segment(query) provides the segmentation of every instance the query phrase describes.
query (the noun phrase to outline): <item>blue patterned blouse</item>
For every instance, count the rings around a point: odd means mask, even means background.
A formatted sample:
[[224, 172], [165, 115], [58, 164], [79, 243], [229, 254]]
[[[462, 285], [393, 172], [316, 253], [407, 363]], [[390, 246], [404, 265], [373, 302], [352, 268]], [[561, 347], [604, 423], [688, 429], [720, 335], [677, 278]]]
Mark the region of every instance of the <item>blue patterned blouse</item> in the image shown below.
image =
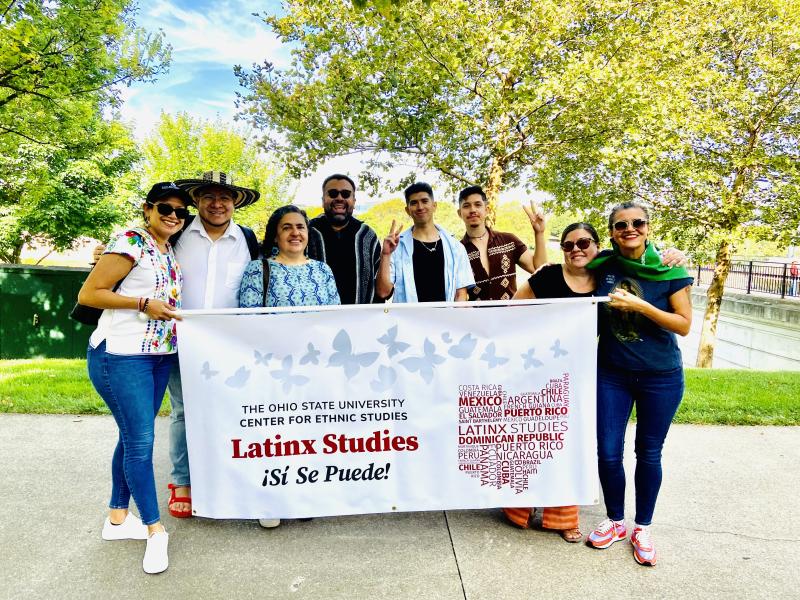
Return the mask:
[[[267, 307], [296, 306], [339, 305], [340, 301], [333, 274], [328, 265], [322, 262], [310, 259], [303, 265], [285, 265], [269, 258], [269, 281], [267, 295]], [[263, 307], [263, 269], [261, 260], [254, 260], [249, 263], [242, 277], [239, 293], [239, 308]]]

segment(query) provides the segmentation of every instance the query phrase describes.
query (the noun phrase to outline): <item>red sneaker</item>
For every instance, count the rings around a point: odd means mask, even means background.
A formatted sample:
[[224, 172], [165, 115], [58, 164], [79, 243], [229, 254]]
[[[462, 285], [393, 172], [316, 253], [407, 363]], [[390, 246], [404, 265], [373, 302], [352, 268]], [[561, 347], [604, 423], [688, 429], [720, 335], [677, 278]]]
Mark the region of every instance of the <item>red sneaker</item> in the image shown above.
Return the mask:
[[650, 534], [649, 528], [635, 527], [631, 536], [631, 543], [633, 547], [633, 554], [635, 559], [639, 564], [647, 566], [656, 566], [656, 552]]
[[624, 522], [616, 523], [609, 519], [605, 519], [587, 536], [586, 544], [591, 547], [598, 549], [604, 549], [609, 547], [616, 542], [625, 539], [627, 535], [626, 528]]

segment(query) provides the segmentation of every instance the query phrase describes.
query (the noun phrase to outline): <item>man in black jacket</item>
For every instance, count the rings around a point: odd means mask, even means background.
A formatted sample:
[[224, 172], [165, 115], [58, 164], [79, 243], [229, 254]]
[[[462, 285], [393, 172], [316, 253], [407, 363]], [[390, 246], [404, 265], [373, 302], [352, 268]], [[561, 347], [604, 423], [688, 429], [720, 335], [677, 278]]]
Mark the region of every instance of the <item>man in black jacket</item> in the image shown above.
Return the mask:
[[309, 256], [327, 263], [333, 272], [342, 304], [364, 304], [384, 301], [375, 295], [375, 280], [380, 260], [380, 243], [376, 234], [370, 227], [352, 216], [355, 203], [356, 185], [350, 177], [340, 174], [332, 174], [324, 180], [322, 188], [322, 205], [325, 213], [309, 221]]

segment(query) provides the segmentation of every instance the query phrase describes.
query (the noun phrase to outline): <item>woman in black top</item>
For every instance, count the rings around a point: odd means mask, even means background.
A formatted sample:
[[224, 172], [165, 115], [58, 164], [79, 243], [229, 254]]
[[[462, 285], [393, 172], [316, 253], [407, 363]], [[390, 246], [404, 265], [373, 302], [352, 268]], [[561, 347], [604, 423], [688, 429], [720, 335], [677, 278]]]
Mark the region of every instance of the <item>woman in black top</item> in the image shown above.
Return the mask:
[[596, 287], [593, 275], [586, 267], [599, 253], [599, 237], [593, 226], [587, 223], [572, 223], [564, 229], [561, 238], [561, 247], [564, 253], [564, 265], [546, 265], [533, 274], [527, 281], [521, 284], [513, 299], [555, 298], [568, 297], [583, 297], [593, 295]]
[[[547, 265], [541, 268], [519, 287], [513, 298], [520, 299], [574, 297], [591, 296], [596, 288], [593, 276], [585, 267], [597, 255], [599, 238], [595, 229], [587, 223], [574, 223], [565, 228], [561, 238], [561, 245], [565, 259], [563, 265]], [[578, 542], [583, 539], [579, 527], [579, 507], [574, 506], [544, 507], [542, 517], [542, 527], [559, 531], [566, 542]], [[503, 508], [504, 513], [511, 522], [526, 529], [532, 511], [528, 508]]]

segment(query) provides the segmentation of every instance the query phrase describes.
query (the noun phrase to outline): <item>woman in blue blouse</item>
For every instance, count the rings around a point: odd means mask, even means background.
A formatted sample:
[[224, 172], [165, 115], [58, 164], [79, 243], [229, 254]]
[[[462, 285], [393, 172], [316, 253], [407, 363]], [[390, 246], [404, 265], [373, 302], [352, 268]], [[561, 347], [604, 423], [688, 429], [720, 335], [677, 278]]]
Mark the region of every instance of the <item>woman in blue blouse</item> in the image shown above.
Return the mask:
[[[332, 271], [325, 263], [307, 258], [306, 253], [308, 241], [308, 220], [304, 211], [293, 205], [286, 205], [275, 210], [268, 220], [261, 254], [267, 258], [251, 261], [244, 272], [239, 290], [239, 304], [240, 308], [265, 307], [335, 305], [340, 304], [340, 299]], [[278, 527], [281, 519], [258, 519], [261, 526], [267, 528]], [[265, 289], [264, 282], [266, 278], [268, 282]], [[268, 269], [265, 276], [265, 264]]]
[[[293, 204], [276, 209], [268, 220], [262, 248], [263, 255], [268, 258], [251, 261], [245, 271], [240, 285], [239, 304], [240, 308], [263, 307], [338, 305], [340, 300], [332, 271], [325, 263], [307, 258], [306, 251], [308, 240], [308, 220], [304, 212]], [[268, 265], [268, 286], [264, 289], [264, 263]]]

